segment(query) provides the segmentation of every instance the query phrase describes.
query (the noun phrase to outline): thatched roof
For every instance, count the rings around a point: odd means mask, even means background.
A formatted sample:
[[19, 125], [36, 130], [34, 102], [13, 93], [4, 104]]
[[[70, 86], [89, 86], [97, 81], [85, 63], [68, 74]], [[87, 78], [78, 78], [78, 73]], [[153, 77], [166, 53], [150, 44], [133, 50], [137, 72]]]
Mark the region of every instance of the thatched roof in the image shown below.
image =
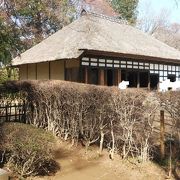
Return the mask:
[[12, 64], [16, 66], [17, 65], [50, 61], [58, 60], [63, 59], [72, 59], [77, 58], [86, 50], [93, 50], [97, 51], [114, 53], [118, 54], [118, 53], [122, 56], [126, 54], [135, 56], [139, 56], [152, 58], [164, 60], [175, 60], [180, 62], [180, 51], [177, 50], [163, 43], [133, 27], [128, 25], [118, 23], [111, 20], [93, 15], [85, 15], [80, 18], [69, 25], [65, 27], [25, 52], [21, 54], [21, 56], [14, 59]]

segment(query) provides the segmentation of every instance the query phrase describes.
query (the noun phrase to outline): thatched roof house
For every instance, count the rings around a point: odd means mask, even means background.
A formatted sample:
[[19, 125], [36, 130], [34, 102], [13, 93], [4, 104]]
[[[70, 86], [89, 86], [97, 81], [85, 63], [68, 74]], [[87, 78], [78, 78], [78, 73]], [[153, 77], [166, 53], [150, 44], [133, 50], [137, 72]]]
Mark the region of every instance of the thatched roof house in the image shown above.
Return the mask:
[[[175, 79], [179, 77], [180, 67], [180, 51], [177, 50], [159, 41], [152, 37], [129, 25], [123, 24], [117, 20], [115, 20], [105, 16], [92, 15], [88, 14], [83, 16], [69, 25], [60, 30], [53, 35], [43, 41], [25, 52], [20, 55], [22, 56], [14, 58], [12, 65], [20, 67], [20, 79], [61, 79], [77, 81], [96, 84], [116, 85], [121, 80], [125, 79], [130, 81], [130, 86], [150, 86], [151, 80], [156, 81], [156, 86], [160, 79], [170, 78], [175, 75]], [[143, 80], [142, 77], [147, 79]]]

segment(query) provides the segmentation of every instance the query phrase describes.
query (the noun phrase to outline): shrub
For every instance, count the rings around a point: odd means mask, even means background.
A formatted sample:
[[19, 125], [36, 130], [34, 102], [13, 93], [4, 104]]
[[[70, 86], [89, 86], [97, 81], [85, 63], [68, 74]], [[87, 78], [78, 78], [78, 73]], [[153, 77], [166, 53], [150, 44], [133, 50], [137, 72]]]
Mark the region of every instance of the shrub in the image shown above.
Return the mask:
[[1, 126], [1, 152], [5, 152], [4, 157], [4, 162], [12, 171], [17, 173], [21, 175], [21, 176], [25, 176], [41, 174], [49, 174], [51, 170], [55, 170], [56, 166], [56, 164], [53, 160], [53, 146], [55, 141], [53, 135], [52, 135], [48, 132], [46, 132], [42, 129], [38, 129], [32, 126], [33, 125], [28, 125], [17, 123], [6, 123]]
[[[176, 161], [180, 161], [180, 117], [180, 91], [176, 91], [176, 92], [171, 91], [169, 92], [163, 93], [159, 93], [158, 96], [160, 100], [161, 104], [161, 107], [168, 113], [169, 117], [168, 119], [166, 116], [166, 121], [168, 121], [170, 128], [168, 136], [169, 136], [166, 143], [166, 154], [170, 154], [170, 150], [171, 152], [172, 150], [172, 159], [174, 159]], [[171, 151], [170, 149], [168, 146], [170, 146], [170, 142], [171, 142]]]
[[108, 147], [112, 159], [115, 151], [122, 155], [123, 159], [129, 156], [137, 156], [141, 158], [141, 160], [146, 160], [150, 158], [152, 144], [151, 140], [153, 128], [154, 115], [159, 105], [153, 95], [142, 90], [132, 90], [122, 91], [115, 87], [110, 88], [106, 87], [90, 85], [61, 81], [20, 81], [7, 84], [6, 87], [10, 87], [14, 89], [26, 92], [27, 105], [28, 109], [27, 120], [30, 124], [52, 131], [56, 135], [66, 140], [69, 139], [74, 143], [79, 141], [88, 148], [93, 143], [99, 144], [101, 153], [103, 147]]
[[[73, 144], [80, 141], [87, 149], [91, 144], [95, 143], [99, 145], [99, 152], [101, 153], [104, 147], [108, 148], [112, 159], [115, 151], [119, 153], [124, 159], [130, 156], [137, 157], [141, 161], [148, 160], [151, 156], [158, 157], [159, 151], [158, 143], [159, 139], [157, 136], [157, 129], [155, 130], [158, 115], [161, 108], [165, 109], [165, 113], [169, 113], [171, 117], [171, 132], [173, 141], [171, 145], [171, 151], [167, 144], [166, 146], [166, 155], [169, 156], [170, 152], [175, 156], [171, 158], [176, 162], [179, 162], [180, 132], [180, 124], [179, 120], [180, 112], [180, 92], [157, 93], [134, 89], [130, 89], [122, 91], [115, 87], [111, 88], [107, 87], [88, 85], [70, 82], [60, 81], [20, 81], [16, 82], [9, 82], [5, 84], [5, 90], [16, 92], [20, 92], [20, 94], [25, 96], [27, 111], [27, 122], [41, 128], [52, 131], [55, 135], [65, 139], [71, 140]], [[171, 144], [167, 141], [169, 145]]]
[[10, 80], [17, 80], [18, 78], [18, 69], [14, 68], [13, 69], [11, 68], [5, 67], [7, 68], [0, 68], [0, 84]]

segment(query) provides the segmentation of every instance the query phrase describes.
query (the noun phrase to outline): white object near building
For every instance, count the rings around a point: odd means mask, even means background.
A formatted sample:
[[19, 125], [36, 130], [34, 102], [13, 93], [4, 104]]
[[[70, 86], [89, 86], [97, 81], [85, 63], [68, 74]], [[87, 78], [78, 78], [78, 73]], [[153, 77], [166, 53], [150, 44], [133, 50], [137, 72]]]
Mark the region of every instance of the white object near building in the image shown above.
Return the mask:
[[170, 79], [166, 79], [166, 80], [159, 83], [159, 91], [161, 92], [165, 92], [169, 90], [170, 88], [173, 92], [174, 91], [180, 90], [180, 81], [170, 82]]
[[120, 88], [118, 89], [123, 89], [121, 90], [127, 89], [128, 84], [129, 86], [129, 81], [121, 81], [123, 82], [119, 83], [118, 87]]
[[9, 180], [10, 173], [2, 169], [0, 169], [0, 180]]

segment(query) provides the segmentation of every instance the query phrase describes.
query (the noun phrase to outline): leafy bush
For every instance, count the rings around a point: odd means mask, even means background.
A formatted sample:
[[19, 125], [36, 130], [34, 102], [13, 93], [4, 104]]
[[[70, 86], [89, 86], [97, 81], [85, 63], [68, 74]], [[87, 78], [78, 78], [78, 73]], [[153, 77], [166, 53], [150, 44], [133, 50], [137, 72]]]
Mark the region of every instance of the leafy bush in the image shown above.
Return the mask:
[[14, 68], [15, 69], [9, 68], [0, 68], [0, 84], [1, 84], [7, 81], [12, 80], [18, 80], [19, 76], [18, 78], [18, 70]]
[[41, 174], [47, 174], [51, 171], [56, 169], [56, 164], [53, 160], [53, 146], [55, 141], [53, 135], [52, 135], [48, 132], [46, 132], [42, 129], [38, 129], [32, 126], [33, 125], [28, 125], [17, 123], [6, 123], [1, 126], [1, 145], [0, 149], [2, 153], [3, 156], [4, 153], [4, 162], [12, 171], [17, 173], [21, 175], [21, 176], [25, 176]]

